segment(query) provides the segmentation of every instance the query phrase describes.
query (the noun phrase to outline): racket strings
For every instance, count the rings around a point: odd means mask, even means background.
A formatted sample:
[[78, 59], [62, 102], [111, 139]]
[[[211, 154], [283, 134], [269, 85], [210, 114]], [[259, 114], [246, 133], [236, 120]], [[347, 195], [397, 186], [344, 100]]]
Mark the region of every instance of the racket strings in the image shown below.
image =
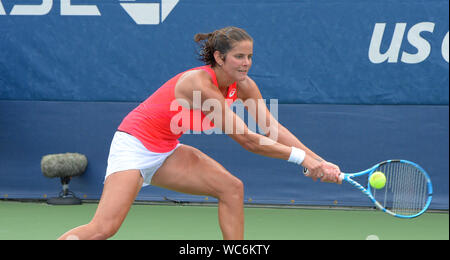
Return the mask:
[[383, 172], [386, 177], [386, 186], [382, 189], [373, 191], [374, 198], [386, 208], [396, 214], [405, 215], [413, 215], [419, 213], [426, 205], [428, 197], [428, 192], [427, 188], [428, 182], [425, 176], [420, 170], [413, 166], [402, 162], [391, 162], [380, 166], [377, 170]]

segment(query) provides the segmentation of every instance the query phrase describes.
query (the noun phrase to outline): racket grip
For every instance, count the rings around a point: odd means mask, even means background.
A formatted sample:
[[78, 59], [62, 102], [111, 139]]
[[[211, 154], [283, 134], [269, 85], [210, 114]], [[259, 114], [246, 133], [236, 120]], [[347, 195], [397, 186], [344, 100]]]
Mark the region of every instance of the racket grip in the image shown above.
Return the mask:
[[303, 173], [305, 176], [309, 176], [310, 174], [308, 169], [307, 168], [303, 168]]
[[309, 170], [307, 168], [303, 168], [303, 173], [305, 176], [309, 176]]
[[338, 176], [339, 180], [339, 183], [342, 183], [345, 177], [345, 174], [344, 173], [340, 173], [339, 178]]
[[[344, 173], [340, 173], [339, 177], [338, 177], [339, 179], [339, 183], [342, 183], [343, 179], [344, 181], [345, 175]], [[305, 176], [309, 176], [309, 170], [307, 168], [303, 168], [303, 173]]]

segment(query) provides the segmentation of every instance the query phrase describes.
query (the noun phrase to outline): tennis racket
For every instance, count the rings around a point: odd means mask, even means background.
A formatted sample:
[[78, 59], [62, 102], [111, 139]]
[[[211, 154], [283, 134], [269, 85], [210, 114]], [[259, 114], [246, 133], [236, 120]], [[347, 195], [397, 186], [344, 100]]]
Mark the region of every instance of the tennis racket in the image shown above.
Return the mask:
[[[396, 217], [403, 218], [414, 218], [419, 216], [425, 212], [430, 205], [432, 198], [432, 183], [430, 178], [424, 169], [415, 163], [405, 160], [389, 160], [377, 164], [366, 170], [355, 173], [341, 173], [340, 179], [351, 184], [369, 197], [372, 202], [382, 211]], [[376, 189], [371, 186], [368, 181], [371, 175], [378, 170], [386, 175], [386, 185], [381, 189]], [[352, 179], [361, 176], [367, 177], [364, 181], [363, 185]], [[308, 169], [303, 172], [308, 176]]]

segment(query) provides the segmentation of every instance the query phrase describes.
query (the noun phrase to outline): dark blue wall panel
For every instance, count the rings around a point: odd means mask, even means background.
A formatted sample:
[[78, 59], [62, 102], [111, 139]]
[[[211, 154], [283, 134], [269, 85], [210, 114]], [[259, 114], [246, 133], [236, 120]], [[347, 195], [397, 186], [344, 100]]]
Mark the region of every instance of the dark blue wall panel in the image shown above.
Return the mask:
[[[435, 190], [432, 208], [448, 209], [449, 177], [449, 139], [448, 106], [366, 106], [344, 105], [279, 105], [279, 120], [309, 147], [326, 159], [339, 165], [343, 171], [359, 171], [386, 159], [407, 159], [418, 163], [428, 171], [433, 181]], [[43, 198], [44, 194], [55, 196], [60, 190], [59, 180], [45, 178], [40, 171], [40, 161], [43, 156], [50, 153], [79, 152], [88, 156], [89, 164], [85, 175], [72, 179], [71, 188], [78, 196], [97, 200], [101, 195], [109, 145], [115, 130], [122, 119], [137, 103], [5, 101], [0, 101], [0, 196], [11, 198]], [[302, 175], [299, 167], [284, 161], [263, 157], [247, 152], [225, 135], [191, 135], [182, 136], [181, 142], [198, 148], [222, 164], [245, 183], [245, 202], [272, 204], [296, 204], [319, 205], [344, 205], [371, 206], [371, 201], [347, 184], [341, 185], [316, 183]], [[162, 200], [166, 197], [176, 200], [195, 201], [205, 201], [204, 197], [185, 195], [154, 187], [145, 187], [139, 195], [138, 200]]]

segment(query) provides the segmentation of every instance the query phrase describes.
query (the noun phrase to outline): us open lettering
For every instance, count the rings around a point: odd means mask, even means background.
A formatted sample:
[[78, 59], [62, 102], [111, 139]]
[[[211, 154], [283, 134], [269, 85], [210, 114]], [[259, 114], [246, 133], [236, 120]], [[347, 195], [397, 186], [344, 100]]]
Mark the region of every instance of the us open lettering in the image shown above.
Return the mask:
[[[119, 0], [118, 3], [132, 19], [137, 25], [157, 25], [165, 21], [165, 20], [179, 2], [179, 0], [161, 0], [161, 3], [134, 3], [134, 0]], [[52, 0], [42, 0], [40, 4], [17, 4], [13, 5], [9, 15], [14, 16], [41, 16], [49, 14], [52, 9], [54, 1]], [[96, 5], [76, 5], [71, 3], [71, 0], [60, 0], [60, 14], [63, 16], [101, 16], [99, 9]], [[0, 1], [0, 15], [7, 15], [4, 5], [1, 0]]]
[[[369, 60], [373, 63], [377, 64], [385, 62], [387, 60], [388, 63], [397, 63], [400, 55], [400, 50], [403, 44], [403, 40], [407, 25], [406, 23], [396, 23], [391, 42], [388, 49], [385, 53], [381, 53], [381, 44], [383, 41], [386, 24], [384, 23], [376, 23], [373, 32], [369, 48]], [[402, 51], [400, 61], [407, 64], [416, 64], [425, 61], [429, 56], [432, 50], [429, 42], [420, 35], [425, 32], [433, 33], [435, 28], [435, 24], [431, 22], [422, 22], [412, 26], [408, 31], [407, 36], [408, 43], [417, 49], [417, 53], [410, 53]], [[443, 39], [440, 50], [443, 58], [448, 64], [449, 60], [449, 33], [447, 32]]]
[[[45, 15], [49, 14], [53, 6], [53, 0], [42, 0], [42, 4], [35, 4], [21, 5], [17, 4], [13, 6], [9, 15], [34, 15], [38, 16]], [[97, 6], [95, 5], [73, 5], [70, 0], [60, 0], [60, 14], [64, 15], [100, 16], [101, 14]], [[7, 15], [3, 5], [1, 0], [0, 1], [0, 15]]]

